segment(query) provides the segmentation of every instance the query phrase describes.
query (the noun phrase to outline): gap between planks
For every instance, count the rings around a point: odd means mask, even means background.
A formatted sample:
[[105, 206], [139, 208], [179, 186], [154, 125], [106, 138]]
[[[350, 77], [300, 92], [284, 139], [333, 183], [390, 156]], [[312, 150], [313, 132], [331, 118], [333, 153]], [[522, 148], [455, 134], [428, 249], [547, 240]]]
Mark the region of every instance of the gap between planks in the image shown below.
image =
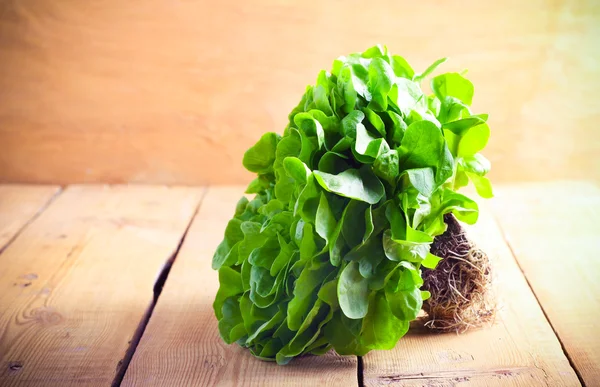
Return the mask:
[[365, 387], [364, 382], [364, 368], [363, 357], [361, 356], [357, 356], [357, 378], [358, 386], [361, 387]]
[[593, 339], [596, 335], [594, 323], [600, 318], [600, 288], [596, 274], [600, 268], [597, 253], [600, 246], [598, 219], [600, 212], [600, 190], [597, 182], [588, 180], [580, 181], [568, 180], [536, 183], [513, 184], [499, 187], [496, 199], [493, 203], [496, 217], [508, 244], [513, 251], [516, 259], [553, 330], [558, 338], [563, 351], [575, 369], [578, 378], [588, 385], [596, 385], [600, 377], [600, 341]]
[[117, 365], [117, 372], [113, 381], [110, 387], [118, 387], [120, 386], [131, 361], [153, 313], [161, 293], [170, 273], [172, 267], [176, 259], [187, 236], [191, 226], [197, 215], [210, 187], [205, 187], [202, 193], [199, 201], [183, 233], [175, 250], [166, 261], [157, 278], [153, 287], [153, 299], [143, 316], [130, 342], [130, 345], [126, 352], [124, 357]]
[[532, 285], [517, 256], [514, 248], [507, 235], [505, 230], [495, 213], [491, 211], [493, 218], [497, 225], [502, 237], [504, 240], [526, 282], [545, 318], [559, 342], [562, 350], [582, 386], [586, 386], [582, 375], [580, 371], [577, 367], [572, 357], [566, 349], [564, 341], [558, 333], [555, 325], [549, 317], [545, 307], [543, 305], [537, 293]]
[[[109, 384], [114, 380], [116, 364], [130, 346], [127, 336], [135, 332], [148, 304], [155, 298], [157, 294], [143, 295], [144, 291], [160, 291], [166, 272], [165, 258], [174, 255], [201, 202], [205, 189], [158, 186], [154, 187], [79, 185], [70, 186], [39, 210], [41, 198], [18, 191], [2, 189], [7, 186], [0, 185], [0, 193], [5, 192], [3, 203], [6, 207], [0, 228], [7, 241], [18, 228], [20, 235], [0, 256], [6, 262], [19, 262], [20, 266], [10, 265], [0, 272], [0, 285], [10, 292], [0, 292], [0, 323], [0, 357], [10, 366], [12, 361], [20, 367], [0, 372], [0, 384], [17, 385], [24, 382], [33, 385]], [[111, 265], [118, 265], [124, 269], [113, 280], [117, 289], [131, 289], [133, 295], [124, 302], [131, 303], [146, 298], [146, 303], [126, 310], [129, 316], [112, 318], [112, 312], [120, 312], [121, 305], [115, 298], [119, 291], [101, 287], [113, 283], [109, 271]], [[11, 285], [12, 278], [21, 278], [20, 272], [32, 273], [28, 283]], [[4, 323], [11, 324], [16, 317], [16, 328], [7, 331]], [[66, 257], [60, 265], [53, 264], [51, 258]], [[91, 299], [108, 299], [106, 303], [95, 304]], [[94, 345], [103, 337], [107, 346]], [[135, 270], [134, 259], [144, 266]], [[119, 257], [128, 257], [120, 266]], [[87, 299], [82, 291], [91, 292]], [[29, 227], [21, 227], [28, 219]], [[95, 294], [92, 286], [99, 286]]]
[[[31, 188], [41, 188], [46, 187], [49, 189], [56, 189], [48, 198], [43, 198], [43, 201], [34, 213], [26, 220], [23, 223], [12, 235], [7, 238], [6, 242], [0, 244], [0, 254], [14, 242], [28, 226], [44, 212], [54, 201], [63, 191], [63, 187], [57, 186], [39, 186], [35, 185], [31, 186], [27, 185], [24, 187]], [[10, 185], [3, 185], [2, 188], [12, 187]], [[19, 185], [15, 185], [14, 188], [19, 187]]]

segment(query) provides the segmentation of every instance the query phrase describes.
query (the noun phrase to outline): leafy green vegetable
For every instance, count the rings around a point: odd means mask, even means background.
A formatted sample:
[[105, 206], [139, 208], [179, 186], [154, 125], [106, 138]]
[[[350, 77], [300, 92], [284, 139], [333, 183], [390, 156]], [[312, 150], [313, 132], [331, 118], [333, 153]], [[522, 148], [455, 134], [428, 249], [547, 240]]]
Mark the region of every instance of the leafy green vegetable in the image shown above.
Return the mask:
[[223, 341], [247, 347], [258, 358], [286, 364], [295, 357], [307, 353], [322, 354], [332, 348], [341, 354], [363, 355], [372, 349], [391, 349], [407, 331], [429, 294], [422, 291], [421, 266], [434, 269], [441, 258], [430, 254], [430, 246], [435, 237], [445, 231], [444, 214], [451, 212], [460, 220], [472, 224], [477, 221], [478, 208], [474, 200], [456, 191], [471, 182], [481, 197], [492, 197], [492, 187], [486, 176], [491, 163], [480, 153], [491, 137], [486, 114], [471, 114], [474, 85], [460, 73], [437, 74], [431, 81], [432, 94], [426, 95], [419, 85], [446, 60], [439, 60], [418, 75], [403, 57], [389, 54], [385, 46], [375, 46], [362, 53], [341, 57], [334, 62], [331, 72], [321, 71], [314, 86], [308, 86], [299, 103], [289, 115], [289, 122], [282, 135], [267, 133], [244, 154], [243, 165], [257, 176], [245, 191], [255, 195], [252, 200], [241, 198], [214, 255], [212, 267], [219, 272], [220, 287], [213, 305]]

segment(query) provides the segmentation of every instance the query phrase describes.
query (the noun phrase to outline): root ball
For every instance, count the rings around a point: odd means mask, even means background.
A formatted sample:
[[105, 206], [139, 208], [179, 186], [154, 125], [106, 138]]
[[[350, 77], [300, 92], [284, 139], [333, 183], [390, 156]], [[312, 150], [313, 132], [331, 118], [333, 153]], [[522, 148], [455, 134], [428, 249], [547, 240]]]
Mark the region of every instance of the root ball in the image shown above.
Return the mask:
[[434, 270], [423, 269], [424, 284], [423, 289], [431, 292], [431, 297], [424, 302], [423, 309], [428, 313], [428, 319], [424, 326], [441, 331], [452, 331], [461, 333], [469, 329], [481, 327], [495, 318], [495, 303], [491, 287], [491, 269], [490, 261], [486, 253], [476, 247], [474, 243], [467, 238], [465, 231], [453, 215], [447, 214], [444, 219], [448, 226], [446, 232], [435, 238], [430, 251], [443, 259]]

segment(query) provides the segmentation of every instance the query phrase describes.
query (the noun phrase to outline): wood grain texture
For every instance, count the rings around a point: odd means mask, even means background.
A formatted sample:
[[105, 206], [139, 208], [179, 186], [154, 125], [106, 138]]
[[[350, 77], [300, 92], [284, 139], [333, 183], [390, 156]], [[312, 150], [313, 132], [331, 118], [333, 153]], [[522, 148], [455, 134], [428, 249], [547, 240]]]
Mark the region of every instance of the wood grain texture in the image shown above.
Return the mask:
[[365, 386], [415, 386], [432, 385], [439, 386], [577, 386], [581, 384], [564, 354], [558, 341], [516, 263], [489, 209], [482, 203], [479, 222], [468, 230], [469, 236], [491, 257], [496, 278], [495, 289], [500, 307], [495, 323], [490, 327], [462, 334], [433, 334], [425, 328], [411, 330], [407, 336], [401, 339], [393, 351], [374, 351], [363, 357]]
[[378, 2], [299, 0], [220, 1], [108, 0], [97, 2], [74, 0], [2, 0], [0, 10], [0, 181], [69, 183], [74, 182], [136, 182], [193, 184], [246, 182], [252, 178], [241, 166], [242, 153], [266, 131], [283, 131], [289, 110], [297, 103], [307, 84], [314, 82], [319, 69], [330, 67], [333, 58], [381, 43], [410, 60], [420, 70], [444, 55], [452, 58], [444, 67], [448, 71], [467, 69], [476, 87], [475, 112], [489, 112], [493, 134], [487, 153], [494, 166], [491, 175], [494, 181], [566, 178], [600, 178], [600, 132], [596, 128], [600, 113], [596, 95], [600, 80], [600, 43], [600, 3], [592, 0], [552, 0], [485, 2], [470, 0], [461, 3], [437, 0], [415, 4], [406, 0], [383, 0]]
[[7, 244], [41, 211], [60, 190], [58, 186], [9, 185], [0, 185], [0, 252], [4, 249]]
[[298, 359], [284, 367], [254, 358], [249, 352], [236, 345], [226, 345], [219, 336], [212, 306], [218, 287], [218, 275], [211, 268], [212, 255], [222, 237], [227, 222], [233, 213], [237, 202], [244, 192], [242, 187], [211, 188], [206, 196], [172, 268], [170, 274], [123, 381], [123, 386], [329, 386], [357, 386], [357, 359], [353, 357], [343, 357], [330, 353], [321, 357], [311, 356]]
[[112, 382], [118, 366], [141, 319], [153, 298], [153, 284], [163, 264], [175, 250], [198, 205], [202, 190], [195, 188], [104, 186], [70, 186], [0, 254], [0, 386], [107, 386]]
[[597, 331], [597, 323], [600, 319], [600, 285], [598, 278], [600, 263], [598, 256], [600, 249], [600, 190], [597, 185], [581, 182], [564, 181], [540, 184], [522, 184], [500, 187], [496, 193], [497, 198], [493, 203], [495, 213], [519, 264], [571, 360], [586, 385], [593, 386], [600, 384], [600, 342]]

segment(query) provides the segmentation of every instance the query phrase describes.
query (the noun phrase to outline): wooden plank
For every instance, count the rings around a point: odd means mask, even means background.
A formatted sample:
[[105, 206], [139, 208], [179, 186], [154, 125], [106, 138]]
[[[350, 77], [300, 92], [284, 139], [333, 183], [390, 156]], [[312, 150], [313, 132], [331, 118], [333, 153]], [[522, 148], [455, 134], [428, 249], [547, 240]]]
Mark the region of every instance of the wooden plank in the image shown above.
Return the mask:
[[575, 386], [580, 385], [577, 377], [564, 354], [558, 341], [535, 299], [500, 232], [485, 202], [481, 207], [480, 219], [476, 225], [468, 230], [469, 235], [491, 257], [496, 278], [495, 291], [500, 302], [500, 309], [493, 326], [459, 335], [453, 334], [433, 334], [424, 329], [412, 329], [407, 336], [401, 339], [394, 350], [372, 352], [363, 357], [365, 386], [411, 386], [434, 385], [489, 386]]
[[179, 386], [328, 386], [357, 386], [357, 361], [355, 357], [342, 357], [332, 353], [320, 357], [312, 356], [297, 359], [285, 367], [258, 360], [247, 351], [236, 345], [226, 345], [220, 338], [212, 306], [218, 287], [218, 276], [211, 268], [211, 261], [214, 250], [222, 238], [224, 229], [243, 191], [243, 187], [215, 188], [211, 187], [178, 255], [147, 327], [125, 376], [122, 386]]
[[600, 264], [598, 257], [600, 249], [600, 188], [592, 183], [563, 181], [557, 182], [503, 186], [497, 189], [493, 209], [521, 268], [572, 362], [585, 384], [592, 386], [600, 384], [600, 342], [597, 331], [597, 323], [600, 319], [600, 283], [598, 279]]
[[[75, 0], [2, 0], [0, 10], [0, 181], [67, 183], [80, 182], [136, 182], [178, 184], [242, 183], [253, 178], [241, 168], [242, 153], [267, 130], [283, 132], [289, 111], [297, 104], [307, 84], [314, 83], [319, 70], [330, 67], [334, 58], [381, 43], [406, 58], [420, 71], [440, 57], [452, 58], [442, 69], [461, 72], [466, 67], [476, 87], [474, 112], [489, 113], [493, 136], [486, 154], [493, 164], [493, 181], [566, 178], [600, 178], [600, 131], [596, 129], [600, 105], [595, 102], [600, 76], [596, 64], [600, 62], [600, 8], [597, 0], [506, 0], [497, 2], [466, 0], [459, 7], [451, 1], [426, 1], [416, 7], [410, 0], [378, 0], [362, 6], [342, 0], [271, 0], [237, 1], [104, 0], [99, 2]], [[197, 168], [201, 165], [228, 165], [228, 168]]]
[[165, 261], [176, 251], [178, 244], [198, 205], [202, 190], [193, 188], [106, 186], [70, 186], [0, 255], [0, 386], [107, 386], [112, 382], [118, 366], [139, 323], [153, 299], [153, 285]]
[[15, 185], [10, 184], [0, 185], [0, 252], [22, 229], [29, 221], [43, 209], [60, 189], [58, 186]]

